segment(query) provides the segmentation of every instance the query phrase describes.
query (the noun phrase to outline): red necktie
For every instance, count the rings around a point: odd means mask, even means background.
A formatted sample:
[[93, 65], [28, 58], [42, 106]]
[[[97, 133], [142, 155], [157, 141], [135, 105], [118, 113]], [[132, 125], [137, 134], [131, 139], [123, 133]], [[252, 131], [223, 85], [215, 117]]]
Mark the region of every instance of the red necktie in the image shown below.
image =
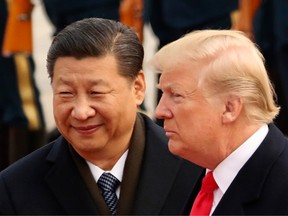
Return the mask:
[[199, 192], [195, 200], [190, 213], [190, 216], [195, 215], [209, 215], [212, 207], [213, 199], [213, 194], [214, 190], [218, 188], [217, 184], [214, 179], [212, 172], [213, 171], [209, 171], [203, 179], [202, 182], [201, 190]]

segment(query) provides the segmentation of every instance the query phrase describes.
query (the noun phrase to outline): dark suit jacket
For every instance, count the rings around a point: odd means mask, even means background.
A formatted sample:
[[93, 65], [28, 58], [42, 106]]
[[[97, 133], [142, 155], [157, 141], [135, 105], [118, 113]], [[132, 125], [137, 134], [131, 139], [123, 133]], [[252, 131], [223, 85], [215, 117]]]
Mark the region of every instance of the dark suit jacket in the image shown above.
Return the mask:
[[[84, 181], [79, 172], [69, 149], [69, 145], [62, 136], [60, 138], [15, 163], [7, 169], [0, 173], [0, 213], [3, 214], [75, 214], [99, 214], [99, 210]], [[159, 127], [148, 118], [143, 115], [146, 136], [145, 137], [145, 146], [137, 188], [135, 192], [135, 200], [131, 212], [133, 214], [151, 215], [152, 214], [178, 214], [189, 213], [194, 195], [192, 191], [202, 169], [171, 154], [167, 147], [167, 139], [164, 135], [163, 129]], [[121, 185], [121, 195], [130, 189]], [[126, 175], [124, 171], [123, 180]]]
[[236, 215], [240, 214], [247, 215], [274, 215], [279, 214], [284, 215], [288, 215], [288, 141], [278, 129], [275, 125], [271, 124], [269, 126], [269, 132], [263, 142], [239, 172], [226, 192], [213, 213], [213, 215]]

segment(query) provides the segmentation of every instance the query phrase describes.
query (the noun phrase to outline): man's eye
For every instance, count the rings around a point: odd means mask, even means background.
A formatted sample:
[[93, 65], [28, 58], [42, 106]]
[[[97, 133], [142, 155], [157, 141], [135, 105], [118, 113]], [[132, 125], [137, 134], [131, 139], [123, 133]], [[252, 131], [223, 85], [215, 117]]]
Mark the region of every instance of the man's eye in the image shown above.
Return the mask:
[[182, 94], [175, 93], [171, 93], [172, 100], [175, 102], [181, 102], [184, 98]]
[[64, 91], [62, 92], [59, 93], [59, 94], [64, 97], [69, 97], [74, 95], [70, 92]]
[[92, 91], [91, 94], [94, 95], [99, 95], [104, 93], [102, 92]]
[[172, 93], [172, 97], [178, 98], [183, 96], [177, 93]]
[[60, 94], [64, 95], [73, 94], [71, 92], [60, 92]]
[[103, 91], [99, 92], [101, 91], [91, 91], [90, 94], [92, 96], [98, 97], [103, 96], [107, 93], [105, 92], [101, 92]]

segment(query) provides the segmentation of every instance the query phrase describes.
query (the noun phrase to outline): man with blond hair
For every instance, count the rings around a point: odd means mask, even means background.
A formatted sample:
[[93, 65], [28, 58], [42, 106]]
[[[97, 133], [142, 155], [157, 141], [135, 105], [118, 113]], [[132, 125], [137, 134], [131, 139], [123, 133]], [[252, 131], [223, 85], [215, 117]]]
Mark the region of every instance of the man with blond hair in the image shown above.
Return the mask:
[[[164, 93], [156, 109], [156, 117], [164, 119], [164, 128], [169, 139], [168, 147], [172, 153], [189, 160], [203, 167], [203, 175], [199, 180], [199, 185], [205, 173], [209, 174], [203, 179], [202, 188], [206, 187], [206, 178], [216, 186], [211, 190], [209, 205], [206, 197], [208, 192], [205, 192], [201, 189], [195, 200], [190, 215], [204, 214], [209, 215], [227, 214], [232, 215], [242, 214], [251, 215], [259, 214], [263, 215], [288, 214], [288, 141], [280, 130], [273, 124], [273, 120], [279, 112], [279, 108], [274, 101], [275, 93], [264, 65], [264, 60], [256, 45], [241, 32], [230, 30], [204, 30], [193, 32], [162, 48], [152, 60], [152, 65], [161, 75], [158, 87]], [[203, 199], [206, 204], [207, 209], [203, 209]]]

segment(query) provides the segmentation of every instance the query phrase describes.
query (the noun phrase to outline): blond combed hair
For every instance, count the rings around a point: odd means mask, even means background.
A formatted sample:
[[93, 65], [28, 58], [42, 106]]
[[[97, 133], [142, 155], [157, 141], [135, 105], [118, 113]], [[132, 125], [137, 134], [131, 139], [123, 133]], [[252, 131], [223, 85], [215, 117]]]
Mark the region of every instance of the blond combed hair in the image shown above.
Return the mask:
[[265, 67], [263, 56], [254, 43], [241, 32], [233, 30], [202, 30], [195, 31], [186, 35], [177, 42], [180, 48], [193, 64], [200, 65], [201, 71], [199, 77], [199, 85], [203, 85], [211, 91], [215, 93], [220, 93], [227, 92], [238, 96], [243, 99], [243, 105], [246, 117], [254, 122], [263, 123], [271, 123], [278, 114], [280, 109], [275, 103], [276, 95]]

